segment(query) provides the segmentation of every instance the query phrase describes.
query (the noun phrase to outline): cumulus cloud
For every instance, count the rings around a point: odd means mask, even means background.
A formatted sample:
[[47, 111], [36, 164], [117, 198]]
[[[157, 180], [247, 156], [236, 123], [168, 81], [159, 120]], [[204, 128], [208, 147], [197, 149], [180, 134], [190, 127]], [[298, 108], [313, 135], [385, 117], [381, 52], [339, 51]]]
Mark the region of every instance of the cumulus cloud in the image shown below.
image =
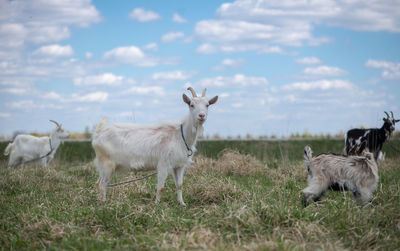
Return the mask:
[[1, 45], [5, 45], [11, 47], [20, 46], [31, 43], [36, 44], [56, 42], [70, 37], [70, 26], [87, 27], [102, 20], [97, 9], [92, 5], [90, 1], [84, 0], [78, 0], [70, 2], [58, 1], [51, 1], [45, 2], [38, 0], [26, 1], [16, 0], [14, 1], [2, 1], [0, 11], [0, 40]]
[[264, 86], [268, 85], [268, 81], [265, 77], [260, 77], [246, 76], [242, 74], [236, 74], [235, 76], [229, 77], [218, 76], [213, 78], [206, 78], [199, 81], [198, 84], [204, 87], [238, 87], [259, 86]]
[[104, 73], [102, 74], [77, 78], [74, 79], [74, 85], [78, 86], [87, 85], [85, 86], [101, 85], [105, 85], [112, 86], [119, 85], [124, 81], [124, 77], [122, 76], [118, 76], [111, 73]]
[[238, 58], [240, 59], [236, 59], [226, 58], [221, 61], [220, 65], [219, 65], [215, 67], [214, 66], [214, 70], [222, 70], [226, 68], [234, 68], [238, 67], [243, 64], [244, 60], [245, 59]]
[[71, 46], [69, 45], [63, 46], [56, 44], [52, 44], [54, 45], [49, 45], [43, 46], [33, 52], [33, 55], [45, 56], [54, 57], [62, 57], [69, 56], [73, 55], [74, 52]]
[[296, 61], [297, 63], [306, 65], [319, 64], [323, 62], [318, 58], [316, 57], [303, 57], [305, 58], [300, 58], [296, 59]]
[[14, 95], [24, 95], [30, 93], [28, 89], [26, 88], [21, 88], [13, 87], [15, 88], [10, 88], [0, 89], [0, 93], [1, 92]]
[[319, 66], [317, 67], [311, 67], [305, 68], [303, 72], [304, 74], [309, 76], [324, 77], [332, 77], [345, 75], [348, 73], [347, 72], [337, 67], [325, 66]]
[[400, 62], [392, 62], [379, 60], [375, 60], [369, 59], [365, 64], [366, 67], [380, 69], [382, 70], [381, 76], [385, 79], [392, 80], [400, 79]]
[[143, 47], [144, 50], [151, 51], [158, 51], [159, 47], [158, 47], [157, 43], [151, 43], [147, 44], [144, 46]]
[[355, 87], [352, 83], [347, 80], [317, 80], [319, 81], [303, 82], [296, 82], [291, 84], [285, 85], [281, 88], [284, 90], [298, 90], [303, 91], [318, 90], [322, 90], [343, 89], [354, 89]]
[[11, 117], [11, 114], [3, 112], [0, 112], [0, 118], [4, 118], [3, 119]]
[[148, 56], [139, 48], [135, 46], [128, 46], [126, 47], [118, 47], [106, 52], [105, 52], [103, 57], [104, 59], [114, 61], [119, 63], [130, 64], [137, 66], [143, 66], [147, 67], [156, 66], [159, 62], [154, 58]]
[[286, 0], [278, 1], [256, 0], [238, 0], [231, 3], [224, 3], [217, 9], [217, 18], [197, 22], [195, 28], [195, 35], [206, 44], [214, 43], [215, 47], [231, 45], [234, 49], [238, 44], [245, 48], [243, 45], [252, 44], [246, 49], [259, 51], [262, 46], [270, 47], [279, 45], [288, 46], [318, 45], [332, 41], [327, 37], [315, 37], [313, 33], [315, 26], [333, 26], [360, 31], [379, 31], [400, 32], [400, 17], [394, 6], [399, 4], [394, 1], [377, 2], [357, 0], [348, 2], [338, 1], [298, 1]]
[[16, 101], [12, 102], [9, 104], [7, 105], [10, 106], [11, 108], [20, 109], [29, 109], [35, 107], [36, 105], [33, 100], [23, 100], [19, 101]]
[[105, 102], [108, 98], [109, 94], [105, 92], [92, 92], [94, 93], [89, 93], [84, 95], [74, 94], [72, 96], [73, 100], [80, 102]]
[[182, 80], [180, 81], [186, 80], [192, 77], [193, 73], [186, 72], [180, 71], [171, 71], [169, 72], [159, 72], [155, 73], [152, 75], [152, 79], [157, 80], [168, 80], [173, 81]]
[[146, 22], [153, 21], [159, 19], [160, 19], [160, 15], [157, 13], [153, 11], [142, 9], [144, 8], [136, 8], [132, 10], [132, 11], [129, 15], [130, 18], [136, 20], [140, 22]]
[[137, 87], [133, 87], [128, 90], [127, 93], [132, 93], [144, 95], [145, 94], [151, 94], [160, 95], [160, 96], [165, 94], [163, 93], [165, 93], [163, 88], [159, 86], [135, 86]]
[[175, 22], [180, 23], [187, 23], [188, 21], [188, 20], [180, 16], [179, 14], [175, 13], [174, 12], [172, 20]]
[[184, 33], [182, 32], [170, 32], [162, 36], [161, 40], [166, 43], [173, 42], [177, 40], [178, 39], [182, 39], [184, 37]]

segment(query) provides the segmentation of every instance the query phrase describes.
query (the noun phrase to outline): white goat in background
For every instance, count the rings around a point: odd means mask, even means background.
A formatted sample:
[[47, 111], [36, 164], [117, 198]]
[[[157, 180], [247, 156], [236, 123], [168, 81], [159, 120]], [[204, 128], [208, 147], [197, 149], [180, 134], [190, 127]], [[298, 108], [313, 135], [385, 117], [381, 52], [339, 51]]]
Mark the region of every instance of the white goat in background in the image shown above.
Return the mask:
[[208, 106], [217, 102], [218, 95], [209, 100], [205, 98], [206, 89], [203, 90], [201, 97], [198, 97], [192, 87], [187, 88], [192, 92], [193, 98], [191, 99], [183, 93], [183, 101], [188, 105], [189, 113], [181, 122], [166, 122], [155, 125], [119, 124], [107, 124], [107, 120], [103, 118], [96, 127], [94, 133], [92, 143], [95, 150], [96, 156], [94, 163], [99, 172], [99, 178], [96, 185], [100, 198], [105, 200], [107, 186], [114, 171], [122, 169], [136, 170], [134, 171], [157, 169], [157, 173], [158, 181], [157, 185], [156, 202], [160, 201], [161, 193], [169, 172], [172, 172], [174, 177], [177, 191], [178, 200], [181, 205], [185, 205], [182, 196], [182, 187], [184, 170], [192, 164], [192, 156], [195, 151], [195, 147], [198, 136], [202, 134], [203, 130], [203, 123], [207, 120]]
[[16, 136], [13, 142], [8, 144], [4, 152], [4, 155], [10, 155], [9, 160], [8, 168], [15, 167], [22, 164], [33, 162], [38, 162], [43, 166], [47, 166], [52, 160], [59, 146], [63, 139], [69, 137], [68, 132], [63, 129], [62, 125], [53, 120], [49, 120], [56, 124], [57, 128], [51, 132], [50, 136], [37, 137], [30, 135], [20, 135]]

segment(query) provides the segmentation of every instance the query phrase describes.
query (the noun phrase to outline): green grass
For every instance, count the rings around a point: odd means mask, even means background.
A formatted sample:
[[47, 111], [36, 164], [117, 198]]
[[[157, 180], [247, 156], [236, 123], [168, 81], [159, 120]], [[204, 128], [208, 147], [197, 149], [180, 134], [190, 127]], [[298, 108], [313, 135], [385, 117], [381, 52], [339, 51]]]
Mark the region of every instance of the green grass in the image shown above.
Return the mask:
[[[397, 249], [400, 245], [400, 157], [390, 148], [385, 148], [387, 159], [379, 168], [380, 182], [371, 204], [363, 207], [355, 204], [350, 193], [328, 191], [320, 203], [303, 208], [300, 203], [301, 191], [306, 185], [307, 174], [302, 159], [302, 150], [305, 144], [311, 145], [315, 153], [328, 151], [341, 152], [343, 142], [334, 140], [315, 140], [311, 141], [284, 141], [278, 142], [250, 141], [221, 141], [199, 142], [195, 163], [187, 171], [184, 178], [183, 196], [188, 207], [181, 207], [177, 202], [174, 184], [171, 177], [167, 181], [166, 188], [160, 204], [154, 203], [156, 181], [155, 177], [109, 190], [107, 202], [99, 202], [93, 185], [98, 177], [91, 161], [93, 152], [88, 142], [66, 143], [59, 150], [56, 158], [50, 168], [27, 166], [11, 170], [0, 168], [0, 248], [5, 250], [40, 249], [87, 249], [91, 250], [104, 249], [232, 249], [236, 250], [251, 249], [324, 249], [333, 250], [350, 249], [361, 250], [382, 249], [386, 250]], [[129, 173], [115, 176], [112, 181], [127, 180], [135, 175]], [[5, 148], [5, 144], [0, 144], [0, 152]], [[399, 147], [399, 142], [393, 141], [394, 146]], [[225, 151], [227, 147], [238, 152]]]

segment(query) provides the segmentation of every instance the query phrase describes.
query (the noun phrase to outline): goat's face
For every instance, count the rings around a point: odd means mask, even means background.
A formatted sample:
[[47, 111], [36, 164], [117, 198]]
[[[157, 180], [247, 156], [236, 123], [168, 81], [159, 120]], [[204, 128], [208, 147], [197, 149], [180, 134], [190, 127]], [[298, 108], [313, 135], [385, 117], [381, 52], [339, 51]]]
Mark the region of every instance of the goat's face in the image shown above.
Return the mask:
[[69, 137], [69, 133], [65, 130], [63, 129], [61, 125], [58, 127], [57, 128], [54, 132], [56, 136], [57, 135], [58, 138], [67, 138]]
[[58, 127], [54, 130], [53, 134], [57, 136], [59, 138], [67, 138], [69, 137], [69, 133], [61, 127], [63, 126], [57, 122], [53, 120], [50, 120], [50, 122], [52, 122]]
[[389, 134], [390, 136], [395, 129], [395, 123], [400, 121], [400, 120], [395, 120], [393, 114], [393, 112], [391, 112], [391, 116], [392, 114], [391, 118], [387, 112], [385, 112], [387, 116], [387, 118], [383, 118], [384, 124], [383, 126], [385, 130], [389, 132]]
[[183, 99], [185, 103], [189, 106], [190, 115], [195, 122], [199, 124], [203, 124], [206, 120], [207, 119], [208, 109], [209, 105], [215, 104], [218, 100], [218, 96], [216, 96], [209, 100], [205, 97], [205, 93], [206, 89], [205, 88], [201, 97], [197, 97], [196, 93], [194, 91], [191, 87], [187, 88], [192, 91], [193, 97], [191, 100], [187, 95], [183, 94]]

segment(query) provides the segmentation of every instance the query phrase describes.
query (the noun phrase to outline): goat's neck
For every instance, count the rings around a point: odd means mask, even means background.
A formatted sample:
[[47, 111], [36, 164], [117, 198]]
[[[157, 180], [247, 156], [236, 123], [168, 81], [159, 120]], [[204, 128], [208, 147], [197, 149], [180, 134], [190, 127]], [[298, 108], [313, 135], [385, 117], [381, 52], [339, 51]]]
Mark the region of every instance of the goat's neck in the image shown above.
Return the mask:
[[384, 125], [385, 126], [384, 124], [379, 130], [380, 132], [380, 137], [383, 142], [384, 142], [390, 138], [390, 136], [391, 136], [389, 131], [385, 129]]
[[61, 139], [56, 135], [57, 134], [51, 133], [50, 137], [51, 143], [51, 148], [53, 151], [57, 150], [57, 149], [61, 143]]
[[185, 117], [185, 118], [182, 123], [183, 127], [183, 132], [186, 142], [189, 147], [192, 147], [196, 143], [198, 135], [203, 133], [203, 127], [200, 123], [196, 123], [192, 117], [190, 116]]

